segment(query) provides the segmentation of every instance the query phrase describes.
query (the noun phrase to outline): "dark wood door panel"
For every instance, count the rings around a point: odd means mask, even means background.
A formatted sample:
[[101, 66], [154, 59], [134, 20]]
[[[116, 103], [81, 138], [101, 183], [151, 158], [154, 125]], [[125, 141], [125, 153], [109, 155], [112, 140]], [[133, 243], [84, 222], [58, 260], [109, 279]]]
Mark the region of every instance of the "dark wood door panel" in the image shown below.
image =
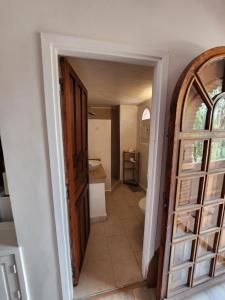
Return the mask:
[[64, 91], [62, 99], [63, 138], [64, 142], [66, 171], [67, 184], [68, 182], [70, 232], [72, 261], [73, 277], [74, 286], [78, 283], [80, 271], [82, 264], [88, 239], [90, 225], [88, 184], [89, 182], [88, 173], [87, 120], [87, 115], [88, 111], [87, 106], [87, 90], [81, 81], [66, 59], [62, 58], [61, 61], [61, 71], [63, 79]]

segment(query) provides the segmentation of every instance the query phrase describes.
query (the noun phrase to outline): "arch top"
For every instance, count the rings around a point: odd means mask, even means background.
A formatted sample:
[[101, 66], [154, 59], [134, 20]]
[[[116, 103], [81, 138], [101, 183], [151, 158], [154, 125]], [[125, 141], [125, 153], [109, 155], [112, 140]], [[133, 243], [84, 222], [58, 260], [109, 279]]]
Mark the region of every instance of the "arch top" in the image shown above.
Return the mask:
[[[225, 91], [225, 47], [216, 47], [205, 52], [192, 61], [183, 73], [176, 88], [177, 92], [177, 97], [175, 97], [176, 105], [177, 109], [176, 114], [176, 119], [180, 125], [180, 131], [184, 131], [189, 132], [196, 131], [209, 130], [212, 126], [212, 120], [216, 104], [222, 96], [224, 99]], [[221, 111], [221, 117], [225, 117], [225, 112]]]

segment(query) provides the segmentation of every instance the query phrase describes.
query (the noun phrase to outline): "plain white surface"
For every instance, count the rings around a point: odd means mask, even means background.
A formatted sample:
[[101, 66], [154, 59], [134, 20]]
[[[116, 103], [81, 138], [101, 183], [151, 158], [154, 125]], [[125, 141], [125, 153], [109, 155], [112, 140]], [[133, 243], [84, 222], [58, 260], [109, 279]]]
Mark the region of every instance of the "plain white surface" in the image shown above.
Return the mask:
[[172, 92], [179, 75], [187, 64], [197, 55], [208, 48], [225, 43], [224, 31], [225, 25], [224, 11], [225, 7], [225, 2], [221, 0], [159, 1], [111, 0], [105, 1], [101, 0], [91, 1], [86, 0], [60, 1], [43, 0], [37, 1], [11, 1], [1, 1], [0, 8], [0, 28], [1, 36], [0, 59], [1, 66], [0, 73], [0, 124], [2, 141], [12, 205], [17, 231], [18, 240], [24, 251], [24, 259], [27, 271], [32, 300], [59, 300], [61, 296], [58, 256], [53, 208], [50, 173], [44, 98], [41, 51], [39, 31], [65, 34], [139, 46], [146, 48], [164, 49], [170, 52], [168, 92], [167, 101], [169, 105]]
[[95, 106], [102, 106], [126, 104], [137, 104], [151, 98], [152, 92], [153, 68], [148, 66], [139, 65], [122, 63], [99, 60], [75, 58], [69, 58], [69, 61], [84, 84], [88, 91], [88, 103]]
[[90, 216], [91, 218], [106, 217], [107, 215], [106, 211], [105, 194], [105, 183], [92, 183], [94, 184], [89, 184], [90, 200]]
[[111, 162], [111, 148], [111, 120], [88, 119], [88, 153], [89, 159], [100, 159], [106, 174], [106, 190], [111, 190]]

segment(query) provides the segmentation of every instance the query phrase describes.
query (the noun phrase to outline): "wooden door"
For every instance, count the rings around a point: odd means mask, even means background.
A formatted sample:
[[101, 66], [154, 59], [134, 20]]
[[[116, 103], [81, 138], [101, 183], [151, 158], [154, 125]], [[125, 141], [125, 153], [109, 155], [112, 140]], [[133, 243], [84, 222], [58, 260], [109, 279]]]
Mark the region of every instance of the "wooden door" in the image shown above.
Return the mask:
[[64, 145], [66, 172], [68, 195], [69, 217], [72, 260], [73, 279], [74, 285], [77, 285], [82, 264], [88, 239], [90, 227], [89, 200], [88, 177], [88, 154], [87, 131], [87, 112], [87, 90], [66, 59], [62, 57], [61, 62], [61, 67], [63, 91], [62, 96], [62, 111], [63, 129]]
[[160, 252], [157, 294], [157, 299], [183, 299], [198, 291], [215, 283], [225, 280], [225, 163], [225, 47], [219, 47], [210, 50], [197, 57], [185, 70], [181, 76], [175, 90], [171, 107], [171, 114], [169, 128], [169, 137], [165, 191]]

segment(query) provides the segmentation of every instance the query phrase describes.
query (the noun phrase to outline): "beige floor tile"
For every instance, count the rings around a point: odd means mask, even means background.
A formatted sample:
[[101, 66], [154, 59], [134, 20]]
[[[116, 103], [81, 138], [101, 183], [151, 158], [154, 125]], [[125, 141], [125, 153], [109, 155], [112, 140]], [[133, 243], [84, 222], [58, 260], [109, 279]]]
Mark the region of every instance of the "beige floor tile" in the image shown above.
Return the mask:
[[133, 259], [134, 257], [134, 255], [130, 245], [125, 235], [118, 235], [116, 236], [112, 236], [107, 239], [108, 241], [108, 245], [110, 257], [113, 264], [122, 259]]
[[144, 286], [144, 287], [137, 288], [133, 290], [134, 298], [136, 300], [155, 300], [155, 293], [153, 289], [148, 289], [148, 288]]
[[107, 300], [135, 300], [134, 296], [132, 291], [126, 291], [122, 292], [119, 292], [105, 297], [101, 299], [102, 300], [102, 299]]
[[146, 196], [146, 192], [142, 191], [138, 192], [135, 192], [134, 194], [136, 198], [136, 199], [140, 200], [142, 198]]
[[135, 197], [129, 197], [127, 200], [127, 204], [131, 207], [138, 207], [138, 204], [139, 200]]
[[89, 239], [85, 256], [85, 260], [92, 261], [96, 261], [106, 259], [110, 258], [109, 257], [109, 253], [107, 244], [107, 240], [105, 236], [97, 236], [99, 235], [93, 236], [91, 235]]
[[140, 221], [143, 227], [144, 230], [144, 226], [145, 214], [140, 210], [139, 206], [135, 207], [133, 205], [132, 209], [136, 218], [136, 220], [137, 218], [139, 222]]
[[107, 291], [111, 290], [116, 288], [112, 267], [110, 260], [100, 260], [102, 261], [85, 262], [83, 266], [78, 286], [75, 289], [75, 293], [76, 299], [83, 298], [100, 292]]
[[96, 222], [91, 224], [91, 228], [90, 233], [92, 235], [97, 235], [104, 236], [105, 234], [105, 227], [104, 225], [105, 221], [101, 222]]
[[[112, 192], [106, 194], [106, 207], [108, 215], [108, 219], [103, 222], [93, 223], [91, 226], [91, 231], [83, 266], [81, 272], [80, 281], [76, 289], [78, 297], [84, 299], [88, 296], [128, 285], [142, 280], [141, 270], [140, 266], [142, 246], [144, 228], [141, 220], [140, 213], [138, 206], [138, 200], [141, 195], [131, 192], [127, 186], [120, 185]], [[134, 294], [130, 291], [120, 291], [114, 295], [114, 292], [105, 298], [99, 294], [99, 299], [126, 300], [134, 300]]]
[[143, 280], [140, 270], [134, 257], [130, 258], [120, 259], [113, 263], [113, 270], [116, 283], [117, 287], [122, 287], [132, 283], [138, 282]]
[[138, 232], [138, 233], [143, 235], [144, 233], [144, 229], [143, 224], [140, 222], [141, 221], [135, 218], [129, 218], [125, 220], [121, 220], [122, 225], [127, 235], [130, 234], [134, 234], [132, 233]]
[[129, 207], [118, 207], [118, 212], [117, 210], [118, 217], [121, 219], [119, 220], [135, 219], [136, 219], [136, 217], [134, 211]]
[[143, 247], [143, 235], [142, 231], [135, 231], [133, 232], [128, 234], [127, 237], [132, 249], [134, 252], [138, 252], [142, 251]]
[[118, 214], [117, 215], [117, 210], [115, 207], [112, 209], [106, 209], [107, 213], [107, 215], [108, 217], [113, 216], [117, 216]]
[[108, 237], [116, 235], [119, 235], [124, 234], [124, 229], [119, 218], [116, 216], [109, 216], [107, 220], [106, 220], [104, 224], [105, 228], [105, 235]]

